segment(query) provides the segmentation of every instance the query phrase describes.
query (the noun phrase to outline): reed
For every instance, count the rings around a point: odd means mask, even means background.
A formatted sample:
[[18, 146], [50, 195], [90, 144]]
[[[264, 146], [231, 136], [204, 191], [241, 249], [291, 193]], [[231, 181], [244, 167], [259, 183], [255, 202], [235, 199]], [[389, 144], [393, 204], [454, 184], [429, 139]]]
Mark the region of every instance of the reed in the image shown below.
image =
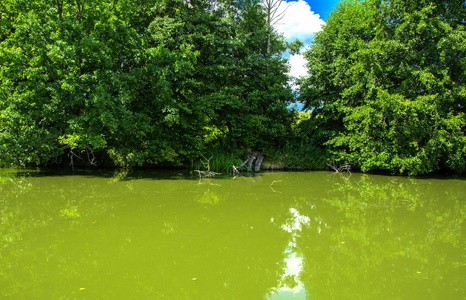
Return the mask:
[[[209, 163], [210, 171], [221, 173], [225, 173], [229, 174], [232, 173], [232, 168], [235, 164], [236, 166], [241, 164], [241, 160], [232, 153], [226, 153], [217, 151], [203, 156], [209, 159]], [[203, 166], [199, 163], [195, 163], [197, 169], [203, 169]]]
[[237, 166], [241, 164], [241, 160], [237, 157], [234, 156], [234, 154], [216, 153], [213, 157], [211, 161], [211, 170], [222, 173], [232, 173], [233, 169], [231, 168], [236, 165]]

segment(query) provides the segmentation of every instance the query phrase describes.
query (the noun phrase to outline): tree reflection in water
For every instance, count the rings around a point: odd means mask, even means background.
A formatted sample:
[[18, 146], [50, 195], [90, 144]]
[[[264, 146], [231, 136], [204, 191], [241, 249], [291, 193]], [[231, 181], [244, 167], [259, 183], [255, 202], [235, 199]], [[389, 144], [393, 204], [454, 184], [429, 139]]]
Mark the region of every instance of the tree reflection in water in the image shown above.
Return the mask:
[[311, 299], [461, 299], [465, 297], [466, 268], [464, 234], [464, 224], [466, 213], [466, 203], [464, 199], [465, 182], [460, 180], [424, 179], [415, 179], [403, 177], [375, 176], [353, 174], [352, 178], [338, 177], [329, 179], [327, 183], [329, 188], [325, 196], [311, 202], [312, 195], [297, 202], [296, 210], [313, 221], [305, 224], [296, 239], [296, 252], [303, 255], [303, 269], [300, 277]]
[[287, 247], [285, 251], [284, 268], [278, 287], [274, 288], [272, 294], [266, 298], [272, 300], [289, 299], [306, 299], [307, 293], [303, 284], [300, 279], [303, 262], [303, 257], [296, 252], [296, 239], [302, 229], [303, 225], [309, 225], [310, 219], [306, 216], [302, 216], [297, 209], [291, 207], [289, 211], [291, 216], [287, 219], [286, 223], [282, 225], [282, 229], [290, 234], [290, 239]]
[[254, 178], [223, 178], [199, 182], [176, 173], [169, 176], [149, 173], [134, 174], [130, 172], [122, 175], [81, 173], [73, 176], [62, 174], [33, 174], [29, 176], [14, 174], [0, 174], [0, 238], [0, 297], [42, 299], [77, 298], [88, 295], [90, 299], [102, 299], [101, 295], [114, 299], [279, 299], [464, 299], [466, 286], [465, 229], [466, 204], [464, 198], [465, 180], [422, 179], [354, 174], [350, 178], [327, 172], [289, 173], [266, 173]]

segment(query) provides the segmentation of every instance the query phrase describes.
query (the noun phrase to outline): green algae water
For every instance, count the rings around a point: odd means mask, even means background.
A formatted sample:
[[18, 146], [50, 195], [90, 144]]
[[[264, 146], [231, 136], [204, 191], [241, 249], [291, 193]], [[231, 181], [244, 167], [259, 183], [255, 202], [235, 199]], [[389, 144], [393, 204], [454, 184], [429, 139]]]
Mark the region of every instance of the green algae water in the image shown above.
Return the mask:
[[327, 172], [279, 173], [264, 173], [249, 177], [222, 176], [218, 178], [200, 180], [183, 171], [108, 172], [82, 171], [72, 174], [51, 172], [0, 170], [0, 299], [311, 299], [466, 299], [466, 253], [465, 249], [466, 181], [462, 179], [427, 179], [357, 174], [338, 174]]

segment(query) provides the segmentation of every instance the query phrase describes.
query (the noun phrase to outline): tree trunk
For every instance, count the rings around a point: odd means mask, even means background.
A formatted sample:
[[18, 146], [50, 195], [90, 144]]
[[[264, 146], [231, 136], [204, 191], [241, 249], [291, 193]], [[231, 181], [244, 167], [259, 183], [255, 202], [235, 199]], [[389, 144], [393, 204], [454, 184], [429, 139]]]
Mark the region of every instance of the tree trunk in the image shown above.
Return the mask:
[[264, 158], [264, 157], [260, 152], [257, 156], [257, 158], [255, 164], [254, 172], [260, 172], [260, 167], [262, 162]]

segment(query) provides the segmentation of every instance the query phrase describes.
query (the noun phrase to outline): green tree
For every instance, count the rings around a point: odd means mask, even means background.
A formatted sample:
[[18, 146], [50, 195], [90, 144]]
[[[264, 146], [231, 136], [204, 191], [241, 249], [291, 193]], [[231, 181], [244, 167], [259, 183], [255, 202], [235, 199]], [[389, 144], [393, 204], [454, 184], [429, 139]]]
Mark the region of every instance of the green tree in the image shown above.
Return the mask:
[[[0, 152], [2, 160], [16, 165], [47, 164], [67, 153], [71, 160], [85, 156], [93, 164], [95, 152], [100, 149], [116, 163], [121, 165], [142, 163], [146, 160], [172, 159], [171, 148], [153, 137], [156, 125], [163, 121], [162, 105], [167, 95], [156, 88], [166, 86], [166, 78], [177, 69], [173, 67], [174, 62], [189, 61], [193, 56], [188, 47], [169, 52], [158, 46], [151, 47], [146, 28], [148, 23], [140, 20], [151, 18], [151, 6], [155, 3], [121, 1], [117, 2], [41, 1], [22, 3], [16, 1], [6, 2], [14, 13], [8, 22], [12, 29], [0, 47], [1, 79], [1, 119]], [[127, 12], [130, 7], [133, 14]]]
[[337, 159], [353, 162], [364, 171], [379, 170], [413, 174], [424, 174], [440, 170], [465, 171], [466, 160], [465, 74], [466, 69], [465, 58], [466, 45], [464, 20], [466, 4], [446, 1], [408, 3], [404, 1], [349, 1], [341, 3], [331, 15], [323, 31], [317, 34], [314, 45], [305, 53], [309, 64], [309, 75], [303, 82], [302, 97], [308, 107], [314, 108], [313, 114], [322, 116], [315, 121], [325, 134], [316, 133], [316, 137], [330, 146]]
[[255, 148], [278, 144], [290, 130], [292, 114], [285, 109], [291, 99], [291, 91], [287, 85], [286, 62], [281, 56], [285, 44], [273, 34], [271, 53], [267, 53], [267, 31], [263, 14], [258, 4], [253, 1], [128, 1], [18, 1], [6, 0], [1, 3], [0, 84], [0, 159], [4, 164], [23, 165], [44, 165], [65, 160], [80, 164], [110, 163], [122, 166], [166, 163], [177, 165], [192, 160], [209, 146], [223, 144], [229, 147], [248, 147]]
[[262, 9], [255, 1], [247, 2], [218, 1], [214, 3], [190, 1], [166, 1], [159, 9], [160, 18], [153, 22], [150, 29], [157, 31], [161, 27], [171, 27], [171, 34], [160, 37], [160, 41], [170, 49], [180, 44], [190, 44], [198, 55], [193, 67], [193, 72], [174, 93], [179, 130], [187, 136], [179, 135], [184, 140], [195, 137], [206, 145], [220, 144], [226, 149], [247, 148], [260, 148], [277, 145], [291, 131], [292, 113], [285, 108], [292, 99], [292, 94], [288, 82], [286, 60], [280, 56], [285, 49], [285, 43], [273, 34], [272, 52], [267, 53], [267, 39], [268, 33]]

